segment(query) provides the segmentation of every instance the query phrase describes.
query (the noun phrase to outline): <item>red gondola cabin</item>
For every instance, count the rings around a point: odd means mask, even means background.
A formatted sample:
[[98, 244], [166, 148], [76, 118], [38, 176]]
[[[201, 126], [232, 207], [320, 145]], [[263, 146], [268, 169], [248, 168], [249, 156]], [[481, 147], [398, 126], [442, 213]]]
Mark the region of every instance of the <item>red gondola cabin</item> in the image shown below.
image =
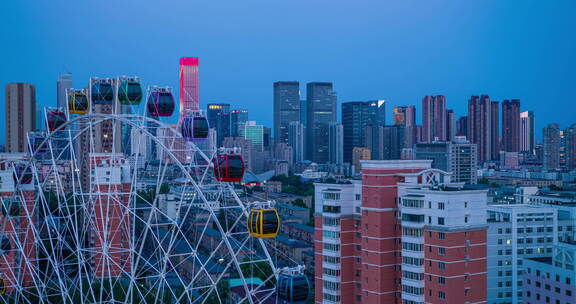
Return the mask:
[[241, 155], [237, 154], [222, 154], [218, 155], [214, 165], [214, 174], [217, 180], [221, 182], [241, 182], [244, 174], [245, 169], [243, 160]]
[[48, 127], [50, 131], [54, 131], [64, 124], [65, 124], [67, 119], [65, 113], [61, 111], [57, 110], [53, 111], [51, 111], [47, 113], [47, 121]]

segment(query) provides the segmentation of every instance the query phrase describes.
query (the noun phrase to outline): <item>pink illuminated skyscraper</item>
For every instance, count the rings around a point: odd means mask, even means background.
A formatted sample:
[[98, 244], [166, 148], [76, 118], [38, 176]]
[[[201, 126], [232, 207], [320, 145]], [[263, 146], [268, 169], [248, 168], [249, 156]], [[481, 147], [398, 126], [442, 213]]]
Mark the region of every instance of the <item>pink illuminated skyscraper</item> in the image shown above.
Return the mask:
[[180, 60], [180, 112], [183, 112], [185, 110], [199, 110], [199, 58], [195, 57], [182, 57]]

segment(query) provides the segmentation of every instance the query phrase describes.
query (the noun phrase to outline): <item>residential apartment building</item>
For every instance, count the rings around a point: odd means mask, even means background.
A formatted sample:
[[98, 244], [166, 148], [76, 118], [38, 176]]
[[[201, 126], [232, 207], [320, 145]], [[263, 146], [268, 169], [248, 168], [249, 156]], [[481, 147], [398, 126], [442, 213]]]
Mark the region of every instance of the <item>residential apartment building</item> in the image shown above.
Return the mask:
[[361, 218], [361, 199], [362, 189], [360, 181], [353, 181], [349, 184], [315, 184], [315, 243], [315, 279], [316, 303], [359, 303], [361, 288], [359, 273], [361, 254], [360, 248], [361, 240], [358, 232]]
[[25, 83], [10, 83], [5, 86], [5, 152], [14, 153], [29, 152], [28, 148], [27, 133], [33, 131], [37, 128], [36, 115], [36, 90], [34, 85]]
[[486, 264], [486, 203], [487, 191], [464, 190], [456, 186], [422, 186], [414, 188], [414, 183], [409, 182], [404, 185], [400, 184], [399, 188], [402, 235], [402, 265], [402, 303], [412, 304], [419, 303], [483, 303], [486, 298]]
[[396, 160], [374, 161], [362, 161], [362, 180], [336, 184], [315, 183], [315, 244], [316, 286], [315, 303], [395, 303], [412, 304], [435, 303], [486, 303], [486, 210], [487, 192], [483, 190], [464, 190], [461, 183], [452, 183], [450, 174], [437, 169], [431, 169], [431, 160]]

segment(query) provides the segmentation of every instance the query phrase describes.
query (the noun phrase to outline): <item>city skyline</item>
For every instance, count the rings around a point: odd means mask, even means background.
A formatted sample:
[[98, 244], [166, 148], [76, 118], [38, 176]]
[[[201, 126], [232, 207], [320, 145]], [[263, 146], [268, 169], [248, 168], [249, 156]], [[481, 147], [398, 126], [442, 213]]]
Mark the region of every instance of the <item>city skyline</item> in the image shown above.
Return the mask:
[[55, 0], [30, 4], [11, 2], [0, 9], [3, 63], [0, 75], [1, 97], [0, 142], [0, 304], [27, 302], [106, 303], [390, 304], [491, 304], [576, 303], [576, 124], [572, 102], [576, 65], [576, 2], [567, 0], [549, 2], [431, 0], [345, 2], [328, 0], [279, 2], [248, 0], [238, 3], [134, 0], [94, 2]]
[[[302, 83], [317, 81], [333, 82], [340, 104], [348, 101], [382, 99], [388, 102], [388, 121], [392, 121], [391, 110], [394, 105], [419, 105], [422, 96], [442, 94], [458, 118], [466, 113], [466, 101], [472, 94], [487, 94], [495, 101], [514, 98], [522, 100], [522, 111], [531, 110], [536, 114], [536, 130], [541, 130], [547, 123], [556, 122], [563, 128], [571, 124], [569, 115], [557, 115], [554, 107], [545, 106], [552, 100], [558, 108], [569, 105], [571, 90], [569, 73], [576, 64], [572, 54], [576, 44], [576, 38], [563, 34], [575, 21], [569, 18], [575, 4], [570, 2], [549, 4], [541, 3], [519, 7], [508, 4], [468, 4], [454, 15], [455, 5], [447, 2], [419, 4], [419, 10], [408, 4], [367, 4], [374, 10], [365, 10], [348, 21], [340, 22], [351, 7], [346, 3], [330, 3], [335, 16], [326, 23], [277, 21], [278, 13], [256, 0], [237, 7], [220, 8], [209, 4], [180, 3], [167, 5], [152, 28], [146, 21], [153, 10], [128, 3], [119, 4], [114, 10], [132, 12], [102, 18], [107, 6], [99, 8], [92, 4], [67, 4], [56, 2], [28, 7], [24, 4], [10, 3], [4, 12], [14, 12], [3, 18], [14, 25], [10, 31], [3, 33], [9, 44], [20, 46], [1, 50], [5, 58], [14, 58], [1, 70], [0, 83], [23, 82], [34, 84], [37, 88], [39, 106], [56, 104], [56, 83], [58, 74], [73, 73], [74, 87], [84, 87], [89, 76], [110, 77], [121, 75], [138, 75], [145, 83], [178, 87], [177, 59], [183, 56], [202, 57], [201, 90], [202, 110], [209, 103], [229, 103], [248, 110], [253, 118], [263, 125], [272, 126], [271, 112], [273, 107], [271, 82], [295, 79]], [[341, 49], [333, 42], [321, 49], [324, 39], [331, 39], [344, 30], [346, 47]], [[303, 20], [310, 20], [310, 12], [279, 4], [282, 8]], [[85, 29], [94, 27], [99, 29], [102, 42], [95, 46]], [[270, 35], [271, 31], [256, 27], [261, 22], [270, 23], [281, 35]], [[386, 44], [386, 51], [365, 51], [367, 44]], [[295, 43], [286, 51], [277, 47], [281, 37]], [[239, 26], [232, 30], [219, 24], [228, 17]], [[191, 10], [197, 11], [196, 18], [170, 18]], [[241, 64], [251, 64], [250, 77], [242, 77]], [[89, 16], [80, 20], [69, 17], [79, 9]], [[429, 11], [434, 11], [426, 25], [417, 20]], [[243, 47], [222, 49], [222, 40]], [[248, 37], [240, 34], [242, 30], [249, 30], [255, 35]], [[32, 19], [39, 25], [32, 29], [26, 25]], [[540, 20], [538, 24], [529, 22], [537, 13]], [[122, 26], [134, 32], [126, 38]], [[210, 20], [203, 17], [212, 13], [219, 17]], [[74, 49], [67, 47], [70, 40], [76, 40]], [[159, 43], [150, 43], [151, 39], [160, 35]], [[238, 9], [244, 15], [252, 18], [236, 17]], [[319, 32], [327, 34], [323, 38], [314, 39]], [[380, 13], [386, 18], [367, 18]], [[295, 30], [303, 30], [305, 35], [297, 36]], [[319, 7], [325, 3], [313, 3], [312, 8]], [[106, 47], [106, 42], [122, 49]], [[498, 14], [505, 14], [508, 18], [498, 18]], [[479, 21], [487, 26], [474, 26]], [[222, 83], [231, 89], [222, 90]], [[429, 69], [443, 72], [428, 73]], [[452, 25], [458, 25], [459, 30], [452, 29]], [[537, 138], [541, 139], [541, 132], [536, 132]], [[284, 56], [289, 52], [296, 56]]]

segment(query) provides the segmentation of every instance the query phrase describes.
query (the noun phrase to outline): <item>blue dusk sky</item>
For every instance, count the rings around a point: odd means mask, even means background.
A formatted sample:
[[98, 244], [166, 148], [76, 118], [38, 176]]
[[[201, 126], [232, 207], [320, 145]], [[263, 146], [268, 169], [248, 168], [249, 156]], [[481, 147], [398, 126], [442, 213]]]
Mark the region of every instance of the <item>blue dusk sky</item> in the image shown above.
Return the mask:
[[[545, 123], [558, 122], [563, 128], [576, 121], [576, 1], [513, 1], [493, 0], [471, 1], [382, 1], [295, 0], [289, 1], [249, 0], [238, 1], [150, 0], [114, 0], [86, 1], [39, 0], [35, 1], [2, 1], [0, 8], [0, 32], [1, 46], [0, 86], [12, 82], [29, 82], [37, 86], [37, 101], [43, 105], [56, 105], [56, 75], [69, 71], [73, 74], [75, 88], [85, 87], [90, 76], [111, 77], [122, 75], [139, 75], [145, 84], [178, 86], [178, 58], [184, 56], [200, 57], [200, 89], [202, 109], [209, 102], [225, 102], [250, 111], [250, 118], [272, 127], [272, 82], [280, 80], [299, 80], [303, 97], [307, 81], [333, 81], [339, 102], [376, 99], [386, 99], [389, 123], [393, 106], [417, 104], [419, 121], [421, 100], [424, 95], [445, 94], [449, 106], [459, 115], [466, 115], [468, 97], [473, 94], [489, 94], [493, 100], [520, 98], [523, 110], [535, 110], [539, 138]], [[2, 116], [0, 131], [4, 135], [4, 120]], [[0, 102], [4, 108], [4, 96], [2, 92]]]

